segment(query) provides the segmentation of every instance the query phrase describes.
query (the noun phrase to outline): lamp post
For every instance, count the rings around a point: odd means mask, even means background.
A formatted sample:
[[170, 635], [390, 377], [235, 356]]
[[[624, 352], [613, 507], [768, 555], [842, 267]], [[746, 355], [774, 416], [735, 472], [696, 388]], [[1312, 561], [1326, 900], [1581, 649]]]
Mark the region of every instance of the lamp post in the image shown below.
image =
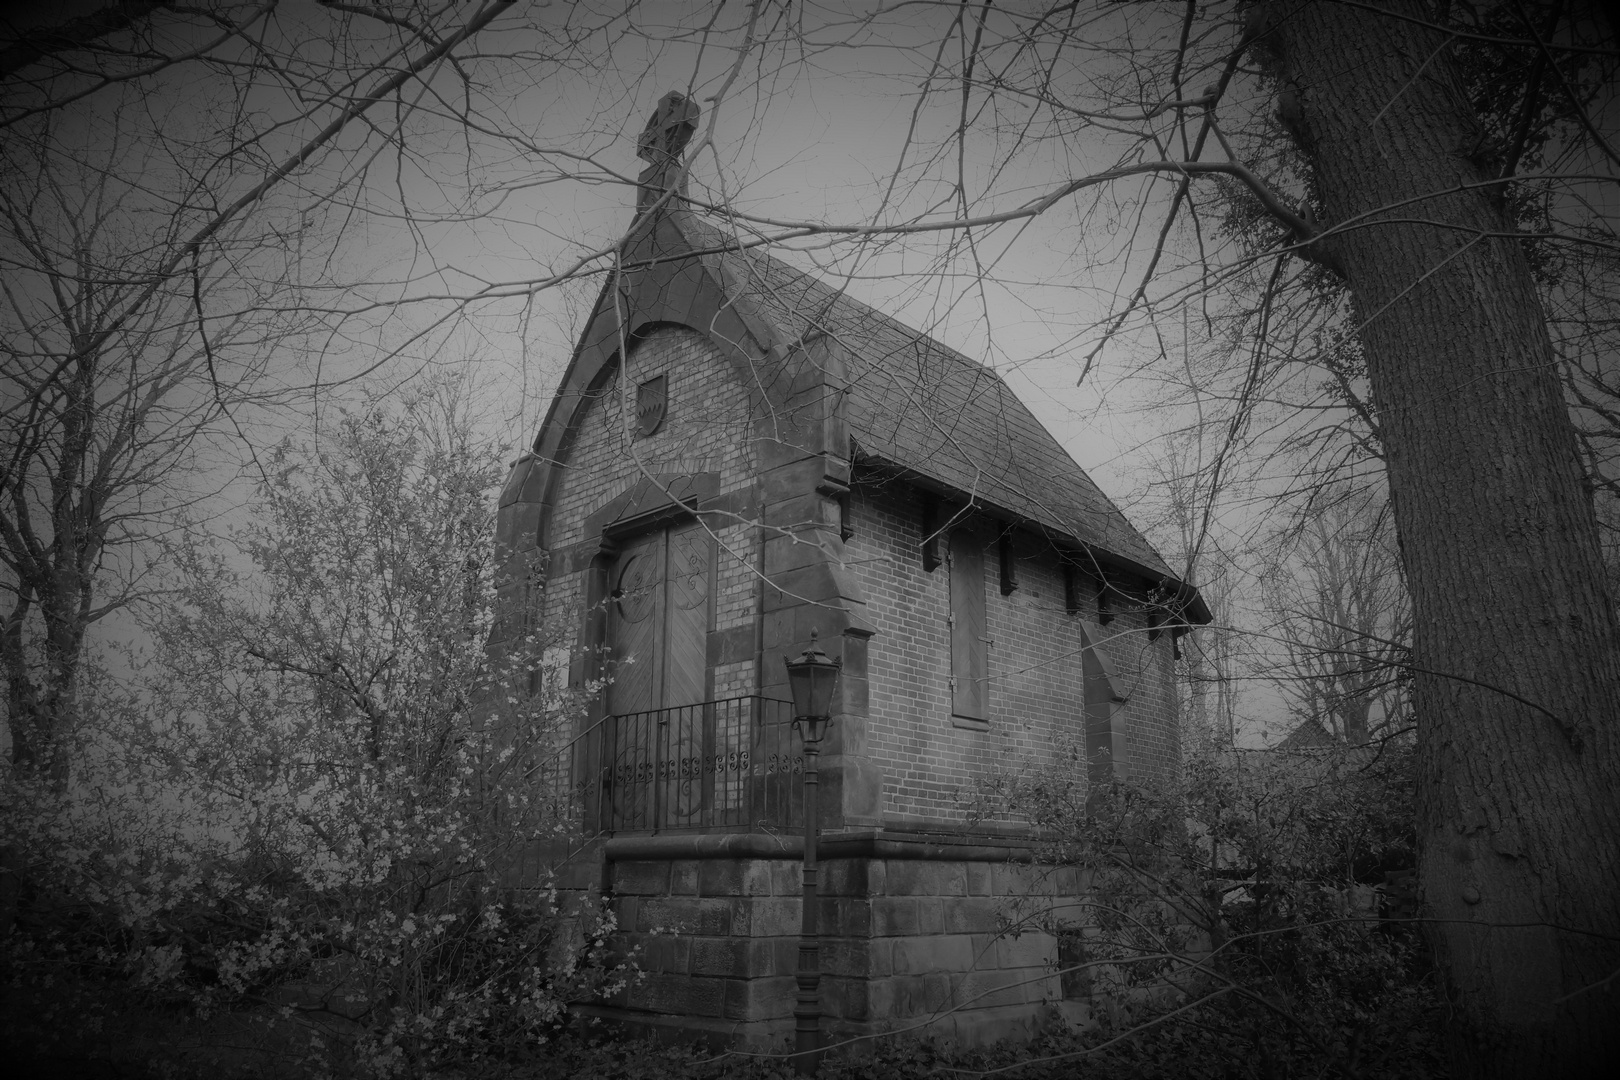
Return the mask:
[[818, 810], [818, 768], [819, 746], [830, 724], [833, 695], [842, 661], [826, 656], [816, 645], [817, 632], [812, 629], [810, 647], [796, 659], [784, 656], [794, 707], [794, 725], [800, 729], [804, 747], [804, 801], [805, 829], [802, 878], [803, 889], [801, 931], [796, 978], [798, 990], [794, 1014], [796, 1021], [796, 1068], [801, 1074], [813, 1074], [820, 1060], [820, 997], [817, 840], [819, 831]]

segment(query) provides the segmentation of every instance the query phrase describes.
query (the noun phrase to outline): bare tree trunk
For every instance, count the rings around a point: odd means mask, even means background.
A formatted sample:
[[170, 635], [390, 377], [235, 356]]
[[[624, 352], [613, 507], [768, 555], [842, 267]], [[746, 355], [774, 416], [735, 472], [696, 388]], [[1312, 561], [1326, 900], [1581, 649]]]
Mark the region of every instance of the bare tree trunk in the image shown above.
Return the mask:
[[1311, 162], [1331, 238], [1325, 242], [1352, 290], [1382, 431], [1394, 510], [1412, 596], [1420, 757], [1419, 832], [1425, 910], [1453, 1006], [1454, 1060], [1462, 1076], [1585, 1076], [1620, 1059], [1620, 760], [1620, 635], [1600, 556], [1597, 531], [1531, 270], [1495, 187], [1457, 188], [1491, 179], [1474, 155], [1480, 134], [1444, 35], [1413, 21], [1433, 18], [1430, 7], [1414, 0], [1372, 0], [1393, 14], [1322, 0], [1278, 0], [1263, 7], [1258, 48], [1274, 53], [1281, 79], [1280, 114]]

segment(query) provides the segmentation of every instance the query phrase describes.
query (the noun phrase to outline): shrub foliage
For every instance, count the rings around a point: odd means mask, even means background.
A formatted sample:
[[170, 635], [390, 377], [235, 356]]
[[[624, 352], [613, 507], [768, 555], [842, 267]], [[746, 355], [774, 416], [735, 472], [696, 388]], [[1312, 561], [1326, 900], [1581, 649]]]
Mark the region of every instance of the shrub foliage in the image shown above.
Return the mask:
[[1425, 1075], [1437, 1068], [1436, 1001], [1410, 895], [1414, 852], [1412, 747], [1398, 738], [1365, 747], [1288, 752], [1202, 750], [1189, 758], [1181, 784], [1159, 788], [1123, 783], [1095, 793], [1067, 773], [1033, 771], [997, 784], [991, 794], [997, 811], [1025, 815], [1046, 837], [1046, 858], [1088, 869], [1093, 891], [1076, 905], [1055, 908], [1030, 902], [1014, 913], [1010, 933], [1037, 926], [1058, 936], [1065, 991], [1106, 1003], [1100, 1011], [1101, 1033], [1112, 1039], [1144, 1025], [1167, 1026], [1224, 1058], [1242, 1048], [1254, 1075], [1286, 1075], [1296, 1064], [1354, 1075]]
[[315, 1064], [338, 1055], [369, 1075], [415, 1073], [448, 1056], [489, 1055], [534, 1044], [559, 1024], [566, 1001], [613, 989], [627, 973], [606, 951], [611, 921], [603, 911], [562, 910], [555, 894], [518, 905], [501, 876], [519, 847], [556, 839], [568, 829], [513, 781], [526, 747], [550, 745], [570, 716], [555, 694], [513, 703], [517, 737], [505, 732], [497, 752], [476, 722], [476, 706], [503, 673], [490, 671], [483, 647], [493, 616], [490, 562], [493, 492], [501, 473], [500, 448], [475, 442], [454, 395], [433, 394], [394, 414], [380, 408], [342, 417], [318, 445], [285, 445], [268, 458], [248, 514], [229, 545], [181, 544], [172, 600], [149, 624], [153, 646], [135, 690], [84, 690], [96, 721], [79, 755], [85, 767], [65, 794], [10, 778], [3, 792], [7, 847], [25, 885], [3, 961], [13, 1015], [34, 1020], [12, 1034], [67, 1052], [100, 1015], [135, 1002], [158, 1015], [253, 1015], [302, 1032], [279, 1045]]

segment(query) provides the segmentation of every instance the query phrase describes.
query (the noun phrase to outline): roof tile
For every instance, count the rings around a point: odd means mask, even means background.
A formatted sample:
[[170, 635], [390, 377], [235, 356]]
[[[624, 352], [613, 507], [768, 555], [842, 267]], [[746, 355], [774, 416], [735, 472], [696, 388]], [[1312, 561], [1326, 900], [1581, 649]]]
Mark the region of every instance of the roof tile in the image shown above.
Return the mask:
[[[1130, 561], [1155, 575], [1175, 577], [1160, 556], [993, 370], [762, 251], [732, 247], [717, 256], [729, 289], [739, 289], [790, 341], [825, 334], [840, 344], [849, 358], [848, 425], [860, 449], [867, 454], [970, 495], [973, 499]], [[678, 215], [688, 239], [701, 249], [725, 249], [730, 238], [693, 214]]]

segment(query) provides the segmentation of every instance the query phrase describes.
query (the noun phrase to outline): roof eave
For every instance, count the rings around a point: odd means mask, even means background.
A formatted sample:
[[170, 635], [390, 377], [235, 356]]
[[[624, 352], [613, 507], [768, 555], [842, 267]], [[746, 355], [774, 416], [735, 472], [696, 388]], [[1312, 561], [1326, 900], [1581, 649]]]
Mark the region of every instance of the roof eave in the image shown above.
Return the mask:
[[1197, 588], [1166, 573], [1163, 569], [1152, 567], [988, 500], [982, 495], [962, 490], [915, 467], [857, 447], [854, 461], [865, 466], [877, 466], [893, 477], [940, 496], [965, 503], [983, 513], [1044, 536], [1058, 548], [1071, 547], [1082, 551], [1100, 566], [1130, 574], [1163, 589], [1171, 595], [1166, 607], [1188, 624], [1204, 625], [1213, 621], [1213, 617]]

